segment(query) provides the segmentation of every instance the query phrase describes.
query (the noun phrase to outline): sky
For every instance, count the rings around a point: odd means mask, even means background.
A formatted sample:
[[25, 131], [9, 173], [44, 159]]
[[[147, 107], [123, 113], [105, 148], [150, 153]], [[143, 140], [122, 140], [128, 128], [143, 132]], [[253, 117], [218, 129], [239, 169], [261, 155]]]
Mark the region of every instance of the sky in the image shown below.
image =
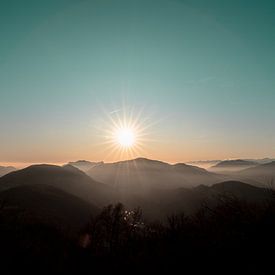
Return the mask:
[[113, 120], [124, 116], [138, 120], [139, 128], [145, 128], [146, 139], [142, 140], [142, 150], [133, 152], [133, 157], [140, 156], [172, 162], [212, 159], [275, 157], [275, 151], [275, 53], [275, 1], [217, 0], [44, 0], [9, 1], [1, 0], [0, 5], [0, 163], [60, 163], [80, 159], [112, 161], [127, 158], [122, 153], [113, 153], [106, 144], [106, 133], [112, 129]]

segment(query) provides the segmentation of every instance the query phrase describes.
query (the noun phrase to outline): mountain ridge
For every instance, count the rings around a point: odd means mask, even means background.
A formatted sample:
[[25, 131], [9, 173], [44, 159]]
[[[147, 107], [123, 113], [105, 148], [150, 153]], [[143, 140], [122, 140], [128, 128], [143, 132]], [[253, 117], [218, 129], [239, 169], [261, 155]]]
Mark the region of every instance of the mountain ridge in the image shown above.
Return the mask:
[[76, 168], [71, 166], [62, 167], [60, 166], [45, 164], [41, 164], [37, 165], [32, 165], [26, 168], [12, 172], [0, 178], [0, 192], [10, 188], [30, 184], [41, 184], [50, 185], [66, 192], [77, 196], [87, 201], [91, 201], [99, 205], [103, 205], [109, 202], [111, 197], [113, 194], [113, 190], [109, 187], [102, 183], [97, 182], [83, 172]]
[[104, 163], [94, 167], [87, 171], [87, 174], [98, 181], [102, 182], [109, 185], [124, 186], [128, 185], [137, 190], [154, 188], [154, 186], [170, 188], [179, 187], [191, 187], [200, 184], [211, 184], [227, 179], [220, 175], [210, 172], [205, 169], [183, 163], [171, 164], [161, 161], [144, 158], [137, 158], [135, 159], [122, 161], [111, 163]]

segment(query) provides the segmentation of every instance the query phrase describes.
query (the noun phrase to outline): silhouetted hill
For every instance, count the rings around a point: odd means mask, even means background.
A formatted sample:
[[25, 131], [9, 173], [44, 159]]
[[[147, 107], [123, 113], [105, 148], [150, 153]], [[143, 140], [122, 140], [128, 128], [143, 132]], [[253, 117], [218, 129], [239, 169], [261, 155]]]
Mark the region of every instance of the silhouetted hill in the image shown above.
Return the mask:
[[97, 165], [103, 164], [103, 162], [92, 162], [84, 160], [79, 160], [74, 162], [70, 162], [67, 164], [75, 167], [84, 172], [86, 172], [90, 169]]
[[227, 182], [222, 182], [214, 185], [208, 188], [211, 193], [214, 194], [229, 195], [242, 200], [250, 201], [265, 200], [271, 198], [271, 194], [270, 190], [263, 188], [256, 187], [252, 185], [245, 183], [237, 181], [225, 181]]
[[198, 186], [192, 190], [198, 193], [203, 197], [205, 201], [210, 200], [213, 202], [217, 199], [222, 196], [226, 196], [244, 201], [251, 202], [259, 202], [265, 201], [272, 198], [273, 195], [271, 191], [267, 189], [254, 186], [243, 182], [237, 181], [227, 181], [218, 183], [211, 186]]
[[212, 184], [224, 180], [224, 177], [211, 173], [204, 169], [189, 165], [183, 164], [170, 165], [170, 164], [164, 162], [142, 158], [124, 161], [113, 163], [105, 163], [91, 168], [86, 174], [99, 181], [124, 190], [128, 188], [129, 191], [140, 192], [147, 191], [154, 188], [165, 188], [188, 187], [192, 187], [201, 184]]
[[83, 172], [72, 166], [61, 167], [53, 165], [34, 165], [21, 170], [16, 171], [4, 176], [0, 180], [0, 191], [8, 189], [13, 187], [25, 185], [42, 184], [49, 185], [79, 197], [85, 200], [101, 206], [104, 205], [112, 200], [113, 193], [111, 188], [107, 186], [102, 183], [97, 182], [88, 176]]
[[99, 209], [93, 205], [88, 203], [73, 195], [67, 193], [52, 186], [41, 184], [33, 184], [31, 185], [22, 185], [0, 192], [0, 201], [3, 206], [1, 210], [1, 215], [10, 216], [11, 219], [21, 219], [21, 223], [41, 223], [69, 230], [79, 230], [89, 219], [91, 215], [96, 215], [99, 211]]
[[94, 180], [78, 169], [70, 165], [62, 167], [50, 165], [36, 165], [8, 174], [0, 179], [0, 191], [22, 186], [49, 185], [85, 200], [91, 202], [99, 207], [106, 205], [111, 202], [121, 202], [131, 209], [139, 206], [143, 209], [145, 217], [149, 219], [164, 218], [172, 213], [178, 213], [183, 211], [187, 213], [192, 213], [197, 210], [203, 202], [208, 201], [214, 203], [218, 196], [227, 195], [250, 201], [257, 200], [264, 200], [268, 198], [266, 190], [249, 185], [241, 182], [233, 181], [224, 182], [221, 177], [200, 168], [184, 164], [179, 164], [171, 165], [164, 162], [138, 158], [140, 159], [107, 164], [96, 166], [90, 170], [95, 178], [106, 183], [101, 183]]
[[143, 208], [146, 217], [151, 218], [156, 217], [162, 220], [166, 216], [175, 213], [185, 212], [187, 214], [191, 214], [195, 212], [200, 208], [202, 204], [215, 205], [219, 202], [221, 198], [226, 197], [254, 203], [259, 202], [265, 202], [273, 198], [273, 193], [269, 190], [253, 186], [252, 185], [237, 181], [226, 181], [224, 182], [218, 183], [211, 186], [201, 185], [194, 188], [181, 188], [170, 190], [157, 189], [151, 192], [146, 201], [140, 202]]
[[7, 174], [16, 170], [16, 168], [11, 166], [6, 167], [2, 166], [0, 166], [0, 177], [1, 177]]

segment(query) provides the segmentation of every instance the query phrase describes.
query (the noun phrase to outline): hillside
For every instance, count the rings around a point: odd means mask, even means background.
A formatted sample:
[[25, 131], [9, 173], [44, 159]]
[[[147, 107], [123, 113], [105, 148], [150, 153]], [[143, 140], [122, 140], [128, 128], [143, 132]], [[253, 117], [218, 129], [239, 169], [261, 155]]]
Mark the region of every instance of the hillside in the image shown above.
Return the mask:
[[[96, 166], [91, 169], [94, 177], [105, 182], [101, 183], [92, 179], [83, 172], [72, 166], [68, 165], [63, 167], [48, 165], [36, 165], [8, 174], [0, 179], [0, 190], [7, 192], [12, 189], [19, 190], [30, 185], [32, 189], [28, 189], [29, 195], [26, 196], [30, 201], [33, 188], [36, 186], [51, 186], [57, 189], [90, 202], [97, 207], [105, 206], [110, 203], [121, 202], [128, 208], [131, 209], [138, 207], [142, 207], [145, 217], [151, 220], [158, 218], [163, 219], [172, 213], [177, 213], [183, 211], [187, 213], [193, 213], [204, 202], [208, 201], [214, 204], [218, 196], [224, 195], [228, 195], [249, 201], [263, 200], [268, 199], [270, 194], [264, 189], [258, 188], [239, 181], [224, 181], [218, 179], [222, 178], [201, 168], [196, 167], [184, 164], [179, 164], [171, 165], [163, 162], [145, 159], [134, 160]], [[18, 192], [15, 198], [21, 198], [25, 202], [23, 196], [24, 192]], [[39, 204], [33, 191], [34, 201], [32, 205]], [[38, 189], [42, 192], [45, 189]]]
[[192, 188], [185, 188], [165, 189], [155, 188], [145, 195], [128, 197], [125, 203], [133, 208], [140, 206], [142, 207], [145, 217], [149, 219], [156, 219], [165, 220], [166, 217], [174, 213], [179, 213], [183, 212], [188, 215], [195, 213], [204, 203], [212, 207], [216, 205], [220, 200], [222, 198], [237, 199], [246, 202], [253, 203], [265, 201], [266, 202], [273, 197], [273, 193], [267, 189], [256, 187], [246, 183], [238, 181], [224, 181], [210, 186], [202, 185]]
[[41, 184], [42, 185], [35, 184], [30, 185], [22, 185], [0, 192], [0, 201], [2, 206], [1, 213], [2, 217], [4, 216], [9, 219], [19, 219], [23, 223], [41, 223], [60, 228], [62, 228], [68, 231], [75, 230], [79, 230], [89, 219], [91, 215], [96, 215], [99, 211], [99, 209], [93, 205], [86, 202], [75, 196], [60, 190], [52, 186]]
[[243, 178], [244, 180], [253, 181], [257, 181], [259, 185], [262, 185], [268, 187], [275, 187], [273, 186], [275, 179], [275, 161], [274, 161], [254, 167], [246, 169], [235, 174], [240, 178]]
[[42, 184], [49, 185], [79, 197], [96, 205], [101, 206], [111, 202], [114, 195], [112, 189], [109, 187], [92, 179], [83, 172], [72, 166], [61, 167], [53, 165], [48, 165], [44, 164], [42, 165], [34, 165], [21, 170], [16, 171], [4, 176], [0, 180], [0, 191], [12, 188], [13, 187], [25, 185]]

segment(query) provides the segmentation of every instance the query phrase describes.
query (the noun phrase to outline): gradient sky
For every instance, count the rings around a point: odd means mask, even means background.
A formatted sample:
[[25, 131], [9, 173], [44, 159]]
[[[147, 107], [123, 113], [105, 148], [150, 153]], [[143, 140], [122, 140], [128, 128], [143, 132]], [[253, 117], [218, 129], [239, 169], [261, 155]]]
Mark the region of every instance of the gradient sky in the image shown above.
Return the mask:
[[275, 156], [275, 30], [275, 1], [215, 0], [66, 0], [0, 1], [0, 125], [1, 129], [0, 144], [0, 163], [43, 162], [63, 162], [80, 159], [113, 161], [118, 157], [108, 153], [101, 137], [108, 123], [100, 123], [114, 111], [119, 114], [123, 104], [129, 109], [142, 110], [143, 119], [148, 117], [149, 124], [148, 135], [151, 141], [145, 142], [143, 156], [174, 162], [201, 159], [215, 159]]

